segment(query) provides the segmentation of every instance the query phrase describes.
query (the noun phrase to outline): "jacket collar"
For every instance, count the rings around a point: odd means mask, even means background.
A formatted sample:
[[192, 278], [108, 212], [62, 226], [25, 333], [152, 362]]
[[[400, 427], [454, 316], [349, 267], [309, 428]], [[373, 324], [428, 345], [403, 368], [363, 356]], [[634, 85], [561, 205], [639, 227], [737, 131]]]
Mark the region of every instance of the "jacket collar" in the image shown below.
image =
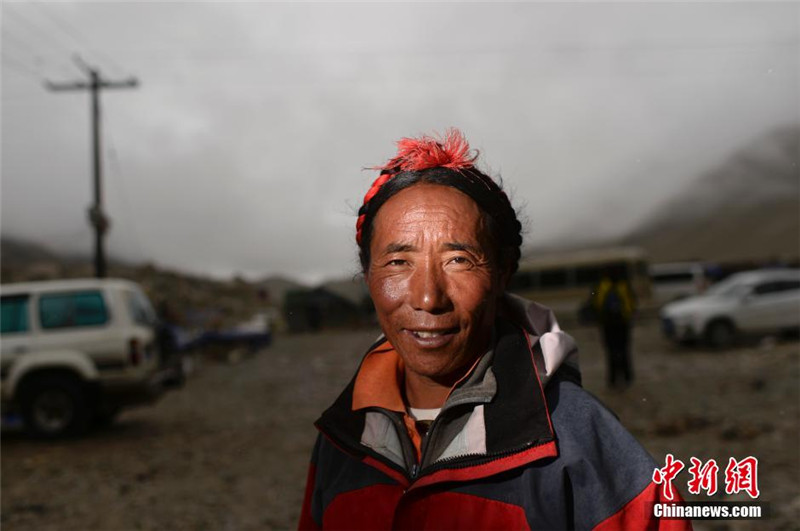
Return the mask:
[[542, 305], [513, 294], [505, 293], [501, 313], [510, 321], [520, 326], [528, 335], [531, 348], [538, 344], [540, 348], [534, 359], [542, 385], [546, 386], [556, 372], [580, 385], [581, 380], [578, 359], [578, 348], [573, 338], [568, 334], [562, 331], [552, 311], [548, 308]]
[[[362, 442], [368, 410], [352, 411], [355, 377], [332, 406], [322, 414], [316, 425], [334, 444], [349, 453], [383, 470], [402, 482], [413, 483], [413, 488], [443, 481], [459, 481], [484, 477], [524, 465], [538, 459], [557, 455], [553, 430], [543, 393], [542, 372], [549, 370], [542, 351], [541, 338], [552, 330], [533, 336], [525, 328], [510, 322], [505, 318], [498, 318], [496, 325], [496, 341], [492, 352], [484, 356], [469, 377], [452, 392], [440, 416], [441, 426], [431, 428], [431, 437], [435, 430], [446, 430], [449, 424], [461, 423], [462, 429], [480, 406], [484, 431], [483, 452], [451, 456], [446, 459], [427, 463], [430, 459], [423, 455], [423, 467], [418, 477], [406, 467], [390, 460]], [[395, 422], [396, 429], [403, 427]]]
[[384, 339], [382, 343], [368, 352], [362, 361], [354, 380], [352, 410], [357, 410], [369, 407], [376, 407], [400, 413], [405, 413], [406, 409], [401, 390], [404, 383], [404, 367], [403, 360], [388, 341]]

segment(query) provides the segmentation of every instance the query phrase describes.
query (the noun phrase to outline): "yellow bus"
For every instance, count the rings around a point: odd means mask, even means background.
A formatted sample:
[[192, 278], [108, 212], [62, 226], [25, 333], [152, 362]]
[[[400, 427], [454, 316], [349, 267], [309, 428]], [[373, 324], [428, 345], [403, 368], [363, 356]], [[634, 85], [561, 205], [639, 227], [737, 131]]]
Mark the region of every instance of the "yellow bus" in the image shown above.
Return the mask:
[[593, 286], [598, 283], [604, 271], [613, 268], [620, 272], [628, 281], [636, 296], [640, 306], [646, 306], [651, 298], [648, 259], [644, 250], [636, 247], [608, 247], [557, 252], [532, 253], [520, 260], [519, 269], [512, 278], [509, 285], [509, 291], [551, 307], [562, 320], [575, 318], [580, 307], [589, 297]]

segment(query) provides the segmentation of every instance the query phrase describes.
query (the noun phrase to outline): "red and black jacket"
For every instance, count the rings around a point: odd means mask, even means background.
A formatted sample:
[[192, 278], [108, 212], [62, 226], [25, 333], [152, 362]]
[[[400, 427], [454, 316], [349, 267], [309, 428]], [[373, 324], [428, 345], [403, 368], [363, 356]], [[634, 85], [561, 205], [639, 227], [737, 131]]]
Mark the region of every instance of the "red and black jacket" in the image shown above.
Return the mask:
[[[545, 388], [540, 377], [544, 357], [540, 337], [506, 320], [497, 320], [494, 347], [473, 374], [455, 389], [422, 442], [422, 458], [416, 462], [401, 414], [378, 408], [352, 409], [355, 378], [316, 424], [320, 434], [313, 452], [299, 529], [662, 529], [692, 529], [684, 520], [659, 520], [653, 517], [652, 504], [660, 500], [661, 489], [650, 481], [656, 463], [605, 407], [580, 387], [578, 372], [563, 364], [550, 378]], [[458, 454], [459, 447], [479, 450]]]

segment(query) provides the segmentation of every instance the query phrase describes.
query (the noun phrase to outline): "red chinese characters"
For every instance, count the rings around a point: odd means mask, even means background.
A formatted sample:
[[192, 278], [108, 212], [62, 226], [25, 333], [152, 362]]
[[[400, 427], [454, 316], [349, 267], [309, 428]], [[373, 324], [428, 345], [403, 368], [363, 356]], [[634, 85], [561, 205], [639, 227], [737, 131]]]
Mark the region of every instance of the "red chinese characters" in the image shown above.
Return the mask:
[[717, 476], [719, 468], [715, 460], [711, 459], [704, 464], [697, 458], [691, 456], [690, 461], [692, 465], [688, 470], [691, 477], [688, 483], [688, 491], [692, 494], [699, 494], [701, 490], [706, 491], [707, 495], [711, 496], [717, 492]]
[[[758, 459], [753, 456], [749, 456], [740, 460], [730, 457], [724, 472], [725, 488], [725, 493], [729, 495], [745, 492], [754, 500], [760, 496], [758, 485]], [[706, 463], [695, 457], [690, 457], [688, 489], [690, 494], [699, 495], [703, 490], [709, 496], [716, 494], [718, 489], [718, 474], [720, 470], [715, 459], [709, 459]], [[675, 459], [672, 454], [667, 454], [665, 467], [654, 469], [652, 477], [653, 482], [662, 486], [664, 499], [670, 501], [675, 500], [675, 493], [672, 482], [685, 467], [684, 463], [679, 459]]]
[[725, 470], [725, 492], [728, 494], [733, 494], [744, 491], [752, 498], [757, 498], [760, 494], [758, 487], [757, 474], [758, 459], [752, 456], [749, 456], [739, 461], [731, 457]]
[[654, 483], [662, 485], [663, 493], [665, 499], [670, 501], [674, 499], [674, 491], [672, 485], [672, 481], [685, 466], [683, 462], [679, 460], [676, 460], [672, 454], [666, 454], [666, 467], [654, 469], [652, 478]]

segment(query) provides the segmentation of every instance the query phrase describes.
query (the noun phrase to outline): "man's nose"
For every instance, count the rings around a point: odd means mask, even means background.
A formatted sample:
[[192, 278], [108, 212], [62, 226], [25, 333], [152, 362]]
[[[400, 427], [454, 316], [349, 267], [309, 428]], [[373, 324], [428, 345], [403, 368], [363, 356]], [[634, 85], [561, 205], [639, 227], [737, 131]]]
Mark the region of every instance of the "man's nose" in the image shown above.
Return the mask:
[[411, 277], [410, 287], [410, 301], [414, 310], [423, 311], [436, 314], [446, 312], [452, 309], [452, 302], [448, 295], [445, 276], [439, 267], [433, 263], [420, 264]]

